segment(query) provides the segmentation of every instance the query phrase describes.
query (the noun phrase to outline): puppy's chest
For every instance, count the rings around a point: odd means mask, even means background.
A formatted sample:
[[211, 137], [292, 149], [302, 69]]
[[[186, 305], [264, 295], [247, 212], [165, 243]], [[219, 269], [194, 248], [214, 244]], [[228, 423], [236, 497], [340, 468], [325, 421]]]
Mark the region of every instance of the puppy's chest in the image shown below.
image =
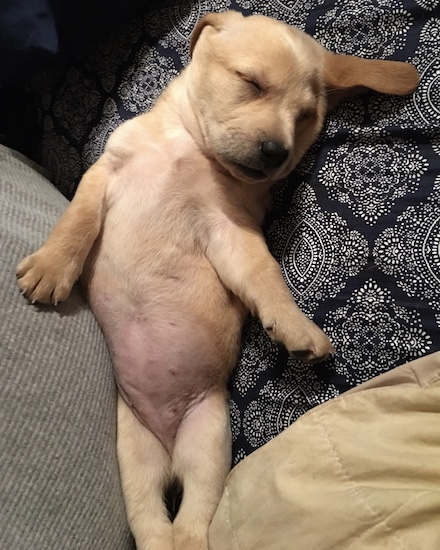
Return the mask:
[[108, 187], [107, 202], [108, 206], [101, 234], [90, 254], [88, 264], [93, 270], [89, 269], [83, 278], [88, 279], [87, 273], [93, 274], [93, 284], [89, 287], [92, 293], [97, 289], [111, 287], [121, 296], [128, 296], [126, 301], [149, 303], [150, 293], [145, 294], [145, 288], [156, 288], [156, 294], [179, 295], [186, 289], [191, 295], [191, 282], [200, 270], [204, 272], [211, 266], [203, 253], [201, 238], [205, 233], [209, 217], [206, 213], [210, 203], [214, 201], [215, 187], [209, 166], [195, 154], [193, 158], [175, 153], [171, 147], [153, 146], [132, 157], [114, 176]]
[[146, 232], [155, 234], [162, 233], [170, 235], [192, 226], [197, 209], [201, 204], [210, 202], [213, 198], [216, 186], [211, 174], [208, 162], [196, 151], [188, 147], [177, 146], [174, 142], [159, 146], [152, 146], [133, 156], [113, 178], [109, 185], [107, 197], [108, 210], [106, 220], [107, 225], [119, 225], [125, 233], [131, 228], [139, 236]]

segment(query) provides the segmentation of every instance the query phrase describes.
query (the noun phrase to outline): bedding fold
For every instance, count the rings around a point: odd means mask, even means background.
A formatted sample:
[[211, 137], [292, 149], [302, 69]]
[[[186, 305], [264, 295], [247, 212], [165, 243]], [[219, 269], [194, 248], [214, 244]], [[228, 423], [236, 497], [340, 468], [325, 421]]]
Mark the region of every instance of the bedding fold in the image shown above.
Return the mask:
[[311, 410], [286, 430], [241, 462], [230, 474], [222, 500], [210, 528], [210, 550], [307, 550], [385, 548], [395, 549], [434, 550], [440, 548], [440, 432], [438, 428], [440, 408], [440, 353], [438, 352], [397, 368]]

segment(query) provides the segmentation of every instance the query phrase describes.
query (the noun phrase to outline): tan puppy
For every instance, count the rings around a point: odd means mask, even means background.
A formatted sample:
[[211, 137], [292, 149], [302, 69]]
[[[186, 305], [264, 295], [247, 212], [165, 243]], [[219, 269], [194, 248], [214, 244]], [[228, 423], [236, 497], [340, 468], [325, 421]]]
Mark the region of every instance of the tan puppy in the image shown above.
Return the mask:
[[[284, 344], [288, 351], [307, 362], [321, 360], [334, 351], [324, 333], [300, 312], [285, 284], [279, 267], [268, 251], [260, 229], [272, 184], [293, 169], [320, 132], [327, 107], [327, 91], [332, 91], [332, 106], [341, 91], [346, 95], [367, 88], [386, 93], [407, 94], [415, 90], [419, 78], [414, 68], [404, 63], [365, 60], [331, 54], [306, 34], [263, 16], [244, 17], [234, 12], [206, 15], [195, 28], [191, 44], [192, 62], [166, 90], [151, 112], [124, 123], [110, 137], [104, 155], [85, 173], [74, 199], [42, 247], [18, 265], [19, 287], [32, 302], [55, 303], [66, 299], [81, 273], [90, 303], [102, 327], [112, 353], [120, 395], [118, 406], [118, 456], [129, 521], [139, 550], [207, 550], [208, 527], [217, 506], [230, 465], [231, 447], [226, 382], [237, 360], [241, 327], [248, 310], [258, 316], [270, 337]], [[183, 485], [183, 501], [173, 524], [168, 517], [162, 494], [175, 478]]]

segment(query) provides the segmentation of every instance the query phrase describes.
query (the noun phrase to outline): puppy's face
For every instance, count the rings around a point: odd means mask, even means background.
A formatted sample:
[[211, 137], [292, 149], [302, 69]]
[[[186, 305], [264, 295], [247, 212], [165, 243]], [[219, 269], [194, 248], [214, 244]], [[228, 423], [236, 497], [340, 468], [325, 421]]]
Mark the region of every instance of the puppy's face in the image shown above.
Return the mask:
[[272, 181], [282, 178], [292, 170], [316, 138], [322, 127], [326, 110], [335, 107], [343, 98], [370, 90], [391, 94], [405, 95], [413, 92], [418, 85], [419, 77], [414, 67], [404, 62], [364, 59], [330, 53], [312, 38], [301, 31], [276, 20], [262, 16], [243, 17], [240, 13], [230, 11], [225, 13], [208, 14], [196, 26], [191, 40], [192, 61], [188, 69], [187, 91], [191, 107], [197, 119], [205, 146], [218, 162], [235, 177], [245, 182]]
[[244, 18], [237, 13], [222, 14], [226, 24], [221, 28], [206, 26], [197, 43], [190, 68], [189, 97], [200, 126], [206, 146], [219, 163], [238, 179], [249, 182], [280, 179], [290, 172], [316, 138], [322, 126], [326, 107], [326, 100], [323, 87], [321, 50], [315, 41], [304, 34], [274, 20], [259, 16]]

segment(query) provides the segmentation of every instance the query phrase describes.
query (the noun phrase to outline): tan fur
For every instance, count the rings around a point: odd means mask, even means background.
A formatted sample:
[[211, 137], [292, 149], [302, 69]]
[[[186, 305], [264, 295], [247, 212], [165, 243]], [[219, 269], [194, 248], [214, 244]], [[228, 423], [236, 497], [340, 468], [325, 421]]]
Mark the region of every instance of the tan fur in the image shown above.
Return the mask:
[[[334, 351], [326, 335], [299, 310], [285, 284], [279, 267], [268, 251], [260, 229], [268, 203], [268, 191], [275, 181], [289, 174], [320, 132], [326, 111], [347, 95], [370, 88], [385, 93], [409, 94], [419, 84], [415, 68], [403, 63], [365, 60], [331, 54], [307, 35], [282, 23], [260, 16], [245, 18], [234, 12], [206, 15], [195, 28], [191, 44], [192, 62], [170, 85], [150, 112], [125, 123], [112, 134], [102, 157], [84, 175], [74, 199], [42, 247], [18, 265], [17, 274], [20, 290], [33, 302], [56, 303], [67, 298], [80, 273], [92, 307], [104, 331], [114, 360], [121, 394], [118, 405], [118, 456], [129, 521], [139, 550], [208, 550], [208, 527], [220, 497], [230, 464], [231, 441], [225, 383], [238, 357], [240, 330], [247, 310], [258, 316], [270, 337], [284, 345], [289, 352], [306, 361], [318, 361]], [[174, 476], [183, 483], [184, 498], [174, 524], [167, 517], [162, 494]], [[266, 141], [280, 143], [286, 154], [284, 161], [272, 165], [262, 153]], [[147, 396], [135, 405], [130, 394], [132, 376], [138, 377]]]

